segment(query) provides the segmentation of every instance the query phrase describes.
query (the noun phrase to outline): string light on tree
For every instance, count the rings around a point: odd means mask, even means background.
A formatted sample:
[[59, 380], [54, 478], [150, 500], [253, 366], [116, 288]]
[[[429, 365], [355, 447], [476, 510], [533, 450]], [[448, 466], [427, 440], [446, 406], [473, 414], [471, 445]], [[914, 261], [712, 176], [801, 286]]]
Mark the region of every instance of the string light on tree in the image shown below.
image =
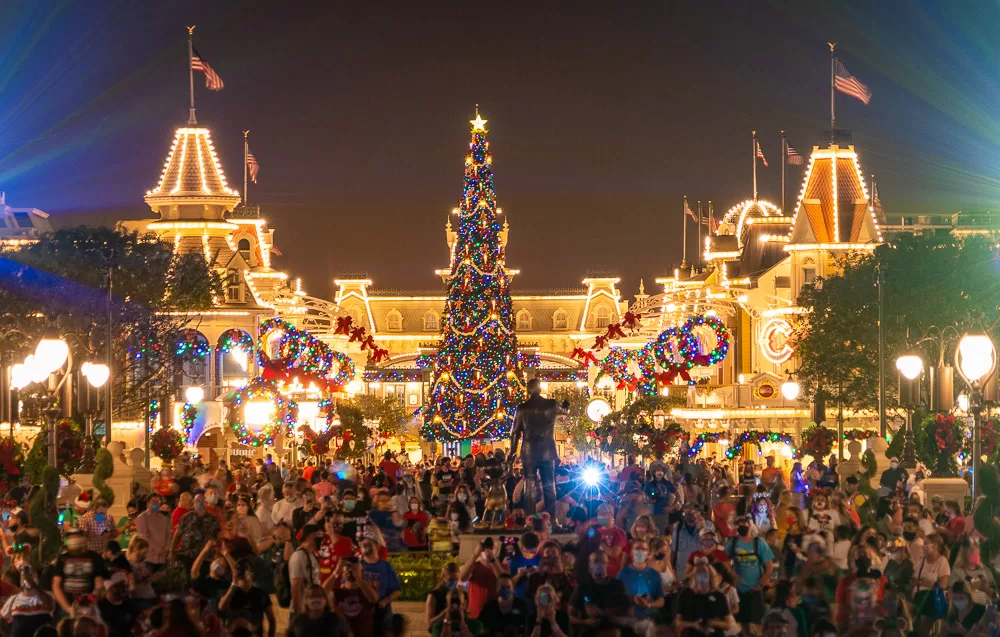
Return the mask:
[[469, 153], [466, 157], [464, 189], [458, 210], [458, 225], [448, 286], [448, 297], [441, 323], [442, 344], [435, 358], [420, 363], [432, 367], [431, 399], [424, 413], [423, 437], [429, 440], [460, 440], [474, 437], [495, 440], [509, 435], [510, 416], [526, 393], [520, 368], [534, 363], [518, 355], [509, 288], [509, 274], [505, 262], [505, 246], [501, 236], [504, 227], [497, 207], [485, 120], [476, 109], [476, 119], [470, 121], [472, 136]]

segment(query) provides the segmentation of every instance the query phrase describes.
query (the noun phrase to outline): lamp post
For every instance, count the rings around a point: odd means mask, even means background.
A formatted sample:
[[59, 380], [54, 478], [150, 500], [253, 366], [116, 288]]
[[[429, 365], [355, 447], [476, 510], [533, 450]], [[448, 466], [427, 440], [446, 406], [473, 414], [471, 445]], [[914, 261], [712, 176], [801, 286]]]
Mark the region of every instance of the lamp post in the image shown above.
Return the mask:
[[[48, 426], [47, 437], [47, 451], [48, 465], [57, 467], [57, 441], [56, 418], [60, 415], [69, 416], [72, 412], [72, 383], [71, 379], [72, 359], [68, 345], [60, 336], [54, 321], [51, 321], [38, 344], [33, 355], [28, 357], [26, 362], [31, 370], [32, 379], [39, 381], [47, 376], [50, 405], [45, 411]], [[61, 380], [57, 380], [56, 374], [65, 365], [66, 369]], [[61, 389], [63, 393], [62, 399], [57, 398]]]
[[666, 413], [659, 407], [653, 412], [652, 416], [654, 428], [659, 430], [663, 428], [665, 424], [666, 418]]
[[916, 455], [913, 438], [912, 419], [913, 409], [918, 406], [920, 393], [920, 379], [923, 369], [923, 362], [920, 356], [914, 353], [907, 353], [898, 357], [896, 361], [896, 367], [900, 375], [899, 386], [899, 405], [906, 410], [907, 415], [904, 433], [902, 456], [902, 467], [911, 469], [916, 467]]
[[970, 410], [973, 416], [973, 471], [971, 487], [971, 495], [974, 500], [978, 495], [979, 470], [981, 463], [981, 439], [982, 387], [996, 369], [996, 349], [991, 339], [984, 333], [967, 333], [960, 339], [955, 355], [957, 368], [971, 390], [970, 403]]
[[[90, 398], [90, 390], [88, 389], [86, 402], [85, 419], [84, 454], [81, 464], [80, 473], [93, 473], [95, 466], [95, 456], [98, 443], [94, 431], [94, 420], [96, 415], [100, 410], [99, 403], [92, 408]], [[85, 362], [80, 366], [80, 374], [87, 379], [88, 386], [98, 391], [107, 383], [110, 375], [110, 369], [106, 364]]]

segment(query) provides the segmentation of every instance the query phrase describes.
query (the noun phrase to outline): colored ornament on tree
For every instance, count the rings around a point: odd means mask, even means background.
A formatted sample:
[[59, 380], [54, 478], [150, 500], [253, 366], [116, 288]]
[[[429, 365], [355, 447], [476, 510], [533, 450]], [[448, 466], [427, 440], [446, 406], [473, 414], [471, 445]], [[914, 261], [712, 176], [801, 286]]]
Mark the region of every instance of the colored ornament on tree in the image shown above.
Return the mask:
[[442, 344], [433, 362], [430, 400], [423, 413], [425, 419], [421, 432], [425, 439], [442, 441], [481, 438], [492, 440], [508, 437], [515, 407], [526, 394], [519, 368], [528, 362], [518, 356], [517, 341], [513, 323], [508, 271], [505, 262], [505, 246], [501, 236], [504, 226], [494, 190], [492, 164], [486, 137], [485, 121], [477, 116], [473, 123], [472, 140], [465, 164], [464, 191], [458, 210], [458, 225], [448, 283], [448, 298], [441, 322]]
[[[256, 447], [264, 445], [273, 447], [275, 436], [291, 434], [298, 417], [298, 405], [293, 399], [283, 397], [277, 390], [274, 381], [257, 378], [234, 394], [230, 407], [229, 420], [233, 432], [242, 444]], [[245, 421], [245, 407], [248, 402], [272, 402], [273, 408], [270, 421], [264, 424], [258, 429], [250, 427]]]

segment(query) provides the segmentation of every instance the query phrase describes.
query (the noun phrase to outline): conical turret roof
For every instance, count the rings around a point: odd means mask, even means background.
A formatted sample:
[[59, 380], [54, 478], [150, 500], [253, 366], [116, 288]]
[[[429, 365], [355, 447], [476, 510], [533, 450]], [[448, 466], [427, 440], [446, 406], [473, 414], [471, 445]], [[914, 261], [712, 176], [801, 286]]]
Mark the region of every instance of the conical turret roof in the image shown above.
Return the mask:
[[161, 207], [194, 204], [216, 205], [230, 211], [240, 200], [239, 192], [229, 186], [214, 147], [209, 129], [200, 127], [177, 128], [174, 141], [166, 160], [158, 185], [146, 193], [145, 200], [155, 212], [160, 212]]

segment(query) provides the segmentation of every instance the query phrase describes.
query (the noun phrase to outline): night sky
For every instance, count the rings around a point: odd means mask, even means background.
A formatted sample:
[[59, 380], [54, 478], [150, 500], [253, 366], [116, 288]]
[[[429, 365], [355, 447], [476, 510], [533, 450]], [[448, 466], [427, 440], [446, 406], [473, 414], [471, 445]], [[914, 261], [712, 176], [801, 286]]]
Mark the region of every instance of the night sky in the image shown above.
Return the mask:
[[[998, 2], [971, 2], [762, 2], [717, 0], [641, 2], [76, 2], [0, 1], [0, 185], [11, 205], [43, 208], [59, 225], [151, 216], [141, 195], [155, 185], [176, 126], [187, 122], [186, 24], [196, 24], [195, 46], [226, 82], [222, 93], [210, 93], [196, 76], [199, 123], [211, 128], [231, 185], [242, 190], [242, 129], [251, 129], [250, 145], [262, 167], [250, 203], [261, 203], [284, 256], [274, 260], [316, 296], [331, 297], [335, 276], [366, 269], [378, 287], [428, 289], [438, 286], [432, 270], [448, 265], [443, 225], [461, 193], [463, 165], [475, 103], [488, 121], [498, 197], [511, 225], [507, 265], [523, 270], [513, 289], [577, 286], [588, 270], [616, 270], [629, 297], [643, 276], [648, 288], [680, 260], [681, 197], [714, 202], [718, 214], [751, 194], [751, 129], [756, 129], [771, 167], [758, 169], [761, 197], [780, 203], [780, 129], [803, 155], [829, 122], [829, 38], [837, 41], [841, 62], [875, 94], [870, 106], [838, 94], [837, 127], [852, 129], [866, 173], [876, 173], [884, 206], [891, 215], [979, 208], [996, 204], [1000, 159]], [[801, 168], [789, 167], [787, 196], [792, 206], [800, 186]]]

